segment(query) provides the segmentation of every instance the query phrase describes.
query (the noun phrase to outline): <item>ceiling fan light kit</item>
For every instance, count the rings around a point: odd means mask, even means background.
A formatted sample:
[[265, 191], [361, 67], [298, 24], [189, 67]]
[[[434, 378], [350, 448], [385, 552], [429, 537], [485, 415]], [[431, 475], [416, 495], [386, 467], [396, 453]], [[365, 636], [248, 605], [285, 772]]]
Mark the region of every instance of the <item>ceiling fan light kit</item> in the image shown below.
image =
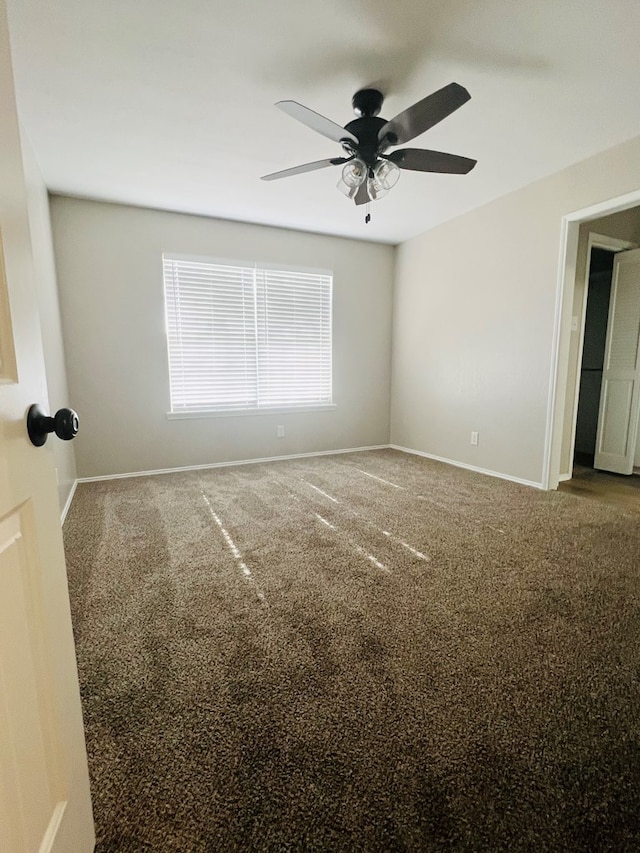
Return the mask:
[[389, 121], [379, 117], [384, 97], [380, 90], [369, 88], [360, 90], [353, 95], [352, 106], [357, 117], [343, 127], [295, 101], [279, 101], [276, 106], [300, 122], [341, 145], [346, 156], [317, 161], [263, 176], [262, 180], [270, 181], [335, 165], [344, 166], [336, 188], [358, 205], [365, 204], [383, 197], [395, 186], [402, 170], [458, 174], [467, 174], [476, 164], [476, 160], [442, 152], [408, 148], [387, 152], [391, 147], [408, 142], [440, 122], [470, 99], [468, 91], [458, 83], [451, 83], [408, 108]]

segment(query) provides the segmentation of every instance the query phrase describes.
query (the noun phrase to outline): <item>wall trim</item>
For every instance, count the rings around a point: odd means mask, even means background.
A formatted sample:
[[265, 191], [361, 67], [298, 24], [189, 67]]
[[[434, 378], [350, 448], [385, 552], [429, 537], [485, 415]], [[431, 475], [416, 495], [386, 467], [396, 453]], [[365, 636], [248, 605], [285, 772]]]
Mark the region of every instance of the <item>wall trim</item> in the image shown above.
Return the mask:
[[[564, 393], [566, 389], [566, 376], [564, 389], [560, 387], [559, 367], [563, 337], [562, 333], [563, 305], [567, 288], [565, 283], [570, 275], [569, 268], [571, 263], [575, 282], [575, 263], [577, 258], [579, 235], [579, 223], [572, 222], [569, 216], [562, 216], [560, 226], [560, 239], [554, 310], [549, 377], [542, 472], [542, 485], [544, 489], [557, 488], [558, 482], [560, 448], [556, 434], [554, 447], [554, 427], [556, 431], [556, 412], [560, 411], [564, 403]], [[555, 478], [553, 469], [554, 465], [558, 468]], [[558, 401], [559, 389], [561, 397]]]
[[64, 506], [61, 512], [61, 526], [65, 525], [64, 524], [76, 490], [79, 480], [75, 479], [72, 484], [70, 491]]
[[421, 451], [393, 444], [390, 444], [389, 447], [396, 450], [430, 459], [478, 473], [494, 477], [541, 490], [545, 488], [541, 482], [536, 482], [527, 480], [495, 471], [468, 464]]
[[138, 477], [152, 476], [198, 470], [204, 470], [242, 465], [257, 464], [303, 458], [369, 451], [374, 450], [388, 449], [392, 446], [388, 444], [322, 451], [267, 457], [222, 462], [188, 466], [123, 473], [90, 477], [79, 477], [75, 483], [95, 482]]

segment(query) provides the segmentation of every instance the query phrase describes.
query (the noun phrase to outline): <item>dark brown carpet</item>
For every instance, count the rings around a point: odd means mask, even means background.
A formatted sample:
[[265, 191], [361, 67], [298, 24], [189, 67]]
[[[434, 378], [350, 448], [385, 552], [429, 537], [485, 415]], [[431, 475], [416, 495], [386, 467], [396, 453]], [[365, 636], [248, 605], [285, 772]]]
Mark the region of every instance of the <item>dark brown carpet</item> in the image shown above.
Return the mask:
[[640, 851], [640, 530], [637, 514], [570, 495], [541, 492], [389, 450], [80, 485], [64, 527], [99, 850], [114, 851], [545, 851]]

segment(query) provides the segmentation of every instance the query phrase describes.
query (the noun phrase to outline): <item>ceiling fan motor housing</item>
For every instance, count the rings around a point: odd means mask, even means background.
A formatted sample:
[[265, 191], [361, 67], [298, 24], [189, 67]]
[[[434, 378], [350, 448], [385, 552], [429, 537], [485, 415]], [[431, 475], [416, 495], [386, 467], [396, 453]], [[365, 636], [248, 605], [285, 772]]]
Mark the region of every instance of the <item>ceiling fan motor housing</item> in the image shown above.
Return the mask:
[[373, 88], [366, 88], [356, 92], [352, 99], [352, 103], [354, 111], [358, 117], [346, 125], [345, 129], [358, 138], [358, 145], [349, 142], [343, 147], [371, 168], [377, 161], [382, 148], [378, 135], [381, 128], [386, 124], [385, 120], [377, 117], [381, 109], [384, 98], [383, 94], [378, 90]]
[[358, 141], [358, 146], [350, 142], [351, 150], [355, 155], [369, 166], [373, 166], [377, 160], [381, 149], [381, 145], [378, 136], [380, 130], [387, 122], [381, 118], [371, 116], [354, 119], [346, 125], [345, 129], [357, 137]]

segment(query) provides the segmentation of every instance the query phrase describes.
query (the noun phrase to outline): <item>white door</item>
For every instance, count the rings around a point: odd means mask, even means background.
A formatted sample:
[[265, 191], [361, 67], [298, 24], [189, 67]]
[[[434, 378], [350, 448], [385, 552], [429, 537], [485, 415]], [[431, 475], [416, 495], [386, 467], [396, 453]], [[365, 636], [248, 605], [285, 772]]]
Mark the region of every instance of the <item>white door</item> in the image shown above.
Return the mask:
[[25, 186], [9, 53], [5, 0], [0, 0], [0, 238], [4, 254], [0, 261], [0, 852], [14, 853], [91, 853], [95, 844], [85, 748], [54, 467], [48, 447], [35, 448], [28, 440], [25, 419], [30, 403], [48, 404], [38, 309], [36, 303]]
[[640, 407], [640, 248], [617, 254], [614, 261], [611, 296], [605, 351], [594, 468], [625, 474], [632, 474], [636, 445]]

